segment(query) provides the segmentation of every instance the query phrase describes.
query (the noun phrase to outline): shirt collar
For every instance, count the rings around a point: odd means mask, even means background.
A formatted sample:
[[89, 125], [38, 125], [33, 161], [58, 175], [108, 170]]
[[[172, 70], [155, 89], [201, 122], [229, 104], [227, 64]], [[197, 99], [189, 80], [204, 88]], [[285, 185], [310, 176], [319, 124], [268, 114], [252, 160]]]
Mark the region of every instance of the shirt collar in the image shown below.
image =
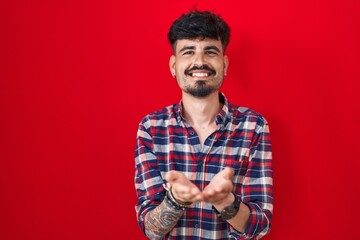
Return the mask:
[[[224, 94], [220, 92], [219, 93], [219, 100], [223, 105], [222, 109], [216, 117], [216, 121], [215, 119], [217, 125], [223, 126], [225, 122], [229, 112], [228, 100]], [[175, 113], [176, 119], [179, 124], [182, 124], [183, 120], [184, 122], [186, 121], [182, 113], [183, 106], [182, 105], [182, 101], [179, 102], [179, 103], [175, 105]]]
[[217, 116], [216, 119], [216, 123], [219, 125], [224, 125], [225, 122], [229, 113], [229, 105], [228, 100], [224, 94], [220, 92], [219, 95], [219, 99], [221, 104], [222, 102], [223, 106], [221, 110]]

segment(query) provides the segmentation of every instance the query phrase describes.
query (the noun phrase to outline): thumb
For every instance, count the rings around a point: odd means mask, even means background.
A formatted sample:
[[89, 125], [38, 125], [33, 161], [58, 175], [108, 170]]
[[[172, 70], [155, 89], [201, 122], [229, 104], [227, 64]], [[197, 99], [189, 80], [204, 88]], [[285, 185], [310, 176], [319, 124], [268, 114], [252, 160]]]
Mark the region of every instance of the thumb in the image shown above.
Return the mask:
[[230, 180], [232, 180], [234, 175], [234, 169], [229, 167], [226, 167], [223, 171], [223, 173], [226, 178]]

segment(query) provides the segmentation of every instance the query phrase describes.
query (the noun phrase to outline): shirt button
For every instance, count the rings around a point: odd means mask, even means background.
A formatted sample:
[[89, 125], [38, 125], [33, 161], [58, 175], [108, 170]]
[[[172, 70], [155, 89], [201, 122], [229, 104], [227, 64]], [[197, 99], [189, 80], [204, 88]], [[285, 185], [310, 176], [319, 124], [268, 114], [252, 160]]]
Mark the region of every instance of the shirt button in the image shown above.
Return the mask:
[[194, 131], [191, 130], [190, 133], [190, 135], [194, 135]]
[[203, 161], [201, 159], [198, 163], [199, 166], [203, 165]]
[[197, 224], [195, 224], [195, 228], [199, 228], [199, 225]]

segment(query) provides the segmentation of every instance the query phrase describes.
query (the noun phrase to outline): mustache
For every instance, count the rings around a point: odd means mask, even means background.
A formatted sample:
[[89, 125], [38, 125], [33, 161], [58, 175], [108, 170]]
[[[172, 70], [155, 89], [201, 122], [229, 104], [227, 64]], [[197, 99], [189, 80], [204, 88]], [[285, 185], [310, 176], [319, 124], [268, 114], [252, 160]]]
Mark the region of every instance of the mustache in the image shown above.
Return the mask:
[[212, 68], [211, 69], [208, 65], [204, 64], [205, 65], [198, 66], [194, 66], [185, 70], [184, 73], [187, 75], [189, 75], [191, 71], [198, 70], [205, 70], [209, 71], [212, 75], [216, 75], [216, 70]]

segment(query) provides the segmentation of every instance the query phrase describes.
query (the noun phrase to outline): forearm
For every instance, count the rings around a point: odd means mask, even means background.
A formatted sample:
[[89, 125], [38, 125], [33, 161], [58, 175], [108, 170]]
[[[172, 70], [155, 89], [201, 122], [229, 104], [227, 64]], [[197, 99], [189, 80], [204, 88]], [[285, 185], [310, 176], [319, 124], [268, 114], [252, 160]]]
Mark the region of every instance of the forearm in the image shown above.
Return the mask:
[[147, 214], [144, 219], [145, 231], [146, 235], [152, 239], [161, 239], [169, 232], [173, 229], [176, 224], [183, 214], [184, 210], [179, 209], [175, 209], [169, 205], [166, 198], [161, 204]]
[[[228, 220], [227, 220], [230, 225], [239, 232], [244, 233], [245, 230], [250, 216], [250, 211], [249, 207], [245, 204], [241, 202], [240, 201], [240, 206], [238, 211], [236, 215], [232, 218]], [[234, 196], [233, 194], [229, 194], [229, 196], [223, 202], [219, 204], [215, 204], [214, 207], [220, 212], [227, 206], [231, 205], [234, 201]]]
[[248, 206], [241, 202], [239, 210], [237, 214], [234, 218], [228, 220], [229, 223], [233, 228], [242, 233], [244, 233], [250, 216], [250, 210], [248, 207]]

